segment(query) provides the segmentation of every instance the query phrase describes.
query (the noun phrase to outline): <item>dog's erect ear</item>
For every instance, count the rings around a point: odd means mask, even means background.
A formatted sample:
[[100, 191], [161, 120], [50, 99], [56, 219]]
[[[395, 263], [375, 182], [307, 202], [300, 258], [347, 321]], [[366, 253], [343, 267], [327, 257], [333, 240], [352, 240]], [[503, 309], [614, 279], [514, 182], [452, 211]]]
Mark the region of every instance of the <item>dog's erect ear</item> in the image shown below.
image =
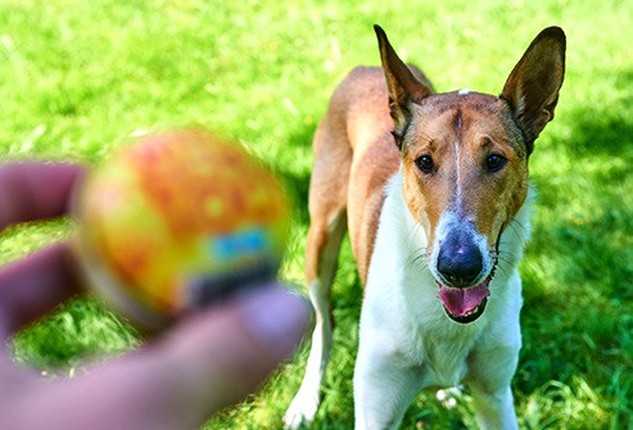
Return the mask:
[[418, 80], [413, 73], [402, 61], [398, 56], [390, 44], [384, 31], [379, 25], [373, 25], [377, 36], [382, 64], [388, 88], [390, 114], [394, 122], [394, 134], [397, 139], [401, 138], [410, 120], [410, 104], [419, 102], [432, 93], [432, 89]]
[[525, 134], [528, 154], [532, 152], [535, 140], [548, 122], [553, 119], [555, 107], [557, 103], [564, 76], [566, 39], [563, 30], [558, 27], [550, 27], [545, 29], [535, 38], [508, 77], [500, 97], [504, 99], [510, 104], [516, 121]]

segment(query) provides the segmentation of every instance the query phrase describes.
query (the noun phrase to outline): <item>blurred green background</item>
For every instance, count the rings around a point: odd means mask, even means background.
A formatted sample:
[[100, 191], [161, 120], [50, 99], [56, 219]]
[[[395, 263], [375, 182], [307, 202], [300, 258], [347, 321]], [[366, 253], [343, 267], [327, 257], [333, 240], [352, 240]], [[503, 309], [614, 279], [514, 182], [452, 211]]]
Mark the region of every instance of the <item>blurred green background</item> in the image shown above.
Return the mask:
[[[522, 316], [524, 344], [514, 386], [520, 424], [523, 429], [633, 429], [633, 393], [633, 31], [633, 1], [505, 0], [459, 1], [298, 1], [246, 0], [241, 2], [189, 0], [156, 1], [3, 0], [0, 6], [0, 156], [2, 160], [47, 159], [98, 163], [137, 132], [200, 124], [241, 142], [282, 177], [297, 202], [291, 242], [282, 275], [288, 281], [303, 284], [304, 241], [308, 222], [306, 201], [311, 162], [311, 138], [334, 87], [353, 66], [380, 64], [372, 24], [381, 24], [402, 58], [423, 68], [440, 92], [466, 87], [498, 95], [508, 74], [534, 36], [549, 24], [563, 27], [568, 36], [567, 72], [555, 118], [538, 140], [531, 161], [531, 174], [538, 193], [531, 241], [522, 265], [525, 304]], [[11, 344], [17, 361], [48, 372], [72, 376], [96, 356], [119, 354], [143, 343], [129, 326], [93, 299], [82, 299], [69, 304], [43, 322], [19, 334]], [[360, 301], [359, 284], [349, 246], [346, 242], [334, 291], [336, 326], [334, 352], [323, 392], [323, 402], [313, 429], [350, 429], [353, 422], [352, 376]], [[294, 359], [273, 376], [263, 391], [209, 422], [208, 429], [249, 429], [280, 428], [282, 415], [300, 383], [308, 351], [305, 344]], [[407, 413], [402, 428], [457, 429], [475, 427], [468, 390], [449, 409], [431, 393], [420, 394]], [[66, 219], [9, 229], [0, 236], [0, 262], [7, 262], [72, 233], [72, 222]]]

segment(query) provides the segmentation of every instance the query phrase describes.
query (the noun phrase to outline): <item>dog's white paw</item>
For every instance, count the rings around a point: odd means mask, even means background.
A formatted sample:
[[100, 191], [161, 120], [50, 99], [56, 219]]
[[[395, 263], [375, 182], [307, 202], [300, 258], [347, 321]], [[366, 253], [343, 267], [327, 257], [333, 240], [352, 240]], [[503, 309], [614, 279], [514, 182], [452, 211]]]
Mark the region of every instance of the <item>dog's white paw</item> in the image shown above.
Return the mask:
[[287, 430], [298, 430], [302, 425], [307, 426], [312, 423], [317, 411], [319, 402], [318, 397], [316, 399], [312, 396], [303, 396], [299, 392], [293, 400], [287, 410], [283, 418], [284, 424], [284, 428]]

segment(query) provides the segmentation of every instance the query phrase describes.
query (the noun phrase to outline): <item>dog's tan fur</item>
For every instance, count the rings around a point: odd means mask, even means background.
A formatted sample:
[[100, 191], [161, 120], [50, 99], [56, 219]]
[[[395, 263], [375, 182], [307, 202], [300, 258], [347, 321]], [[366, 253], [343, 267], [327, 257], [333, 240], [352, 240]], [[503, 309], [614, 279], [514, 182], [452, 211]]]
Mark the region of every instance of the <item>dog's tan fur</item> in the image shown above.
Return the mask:
[[[562, 29], [547, 28], [534, 40], [507, 80], [500, 97], [464, 91], [436, 95], [429, 81], [417, 68], [401, 63], [381, 28], [376, 28], [383, 68], [356, 68], [336, 89], [328, 109], [317, 130], [314, 143], [314, 169], [311, 182], [309, 208], [311, 217], [306, 259], [306, 276], [317, 317], [312, 349], [303, 385], [285, 417], [289, 428], [312, 419], [318, 404], [318, 390], [332, 346], [329, 295], [341, 241], [347, 228], [361, 279], [367, 290], [361, 318], [361, 337], [355, 380], [356, 428], [396, 428], [412, 395], [425, 386], [457, 383], [463, 380], [472, 381], [481, 427], [516, 426], [509, 383], [515, 367], [520, 341], [518, 333], [518, 310], [520, 306], [520, 282], [516, 268], [527, 233], [506, 233], [517, 218], [527, 218], [528, 162], [536, 138], [553, 116], [563, 78], [565, 41]], [[472, 282], [450, 281], [438, 269], [439, 251], [454, 228], [461, 229], [482, 255], [482, 270]], [[475, 308], [479, 314], [459, 325], [445, 316], [435, 295], [437, 284], [448, 290], [490, 287], [490, 302], [485, 313], [486, 299]], [[481, 351], [498, 350], [500, 363], [497, 369], [486, 369], [491, 358]], [[445, 348], [452, 348], [448, 364], [442, 361]], [[511, 335], [497, 333], [505, 323]], [[497, 265], [505, 272], [493, 279]], [[402, 263], [391, 261], [393, 256], [402, 256]], [[410, 327], [416, 333], [404, 333], [402, 327]], [[500, 253], [507, 253], [503, 261], [497, 261]], [[389, 332], [393, 340], [383, 338]]]

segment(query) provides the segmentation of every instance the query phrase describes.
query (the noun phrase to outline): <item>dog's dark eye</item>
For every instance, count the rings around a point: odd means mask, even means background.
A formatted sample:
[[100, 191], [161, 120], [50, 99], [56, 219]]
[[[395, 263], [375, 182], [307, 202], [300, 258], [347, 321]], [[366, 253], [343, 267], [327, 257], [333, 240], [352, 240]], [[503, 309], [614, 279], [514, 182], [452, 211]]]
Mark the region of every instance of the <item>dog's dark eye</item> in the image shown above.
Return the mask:
[[433, 172], [434, 168], [434, 164], [432, 158], [428, 155], [423, 155], [418, 158], [415, 161], [416, 166], [423, 172], [428, 174]]
[[486, 161], [486, 167], [489, 173], [493, 173], [501, 170], [508, 160], [499, 154], [494, 153], [489, 155]]

